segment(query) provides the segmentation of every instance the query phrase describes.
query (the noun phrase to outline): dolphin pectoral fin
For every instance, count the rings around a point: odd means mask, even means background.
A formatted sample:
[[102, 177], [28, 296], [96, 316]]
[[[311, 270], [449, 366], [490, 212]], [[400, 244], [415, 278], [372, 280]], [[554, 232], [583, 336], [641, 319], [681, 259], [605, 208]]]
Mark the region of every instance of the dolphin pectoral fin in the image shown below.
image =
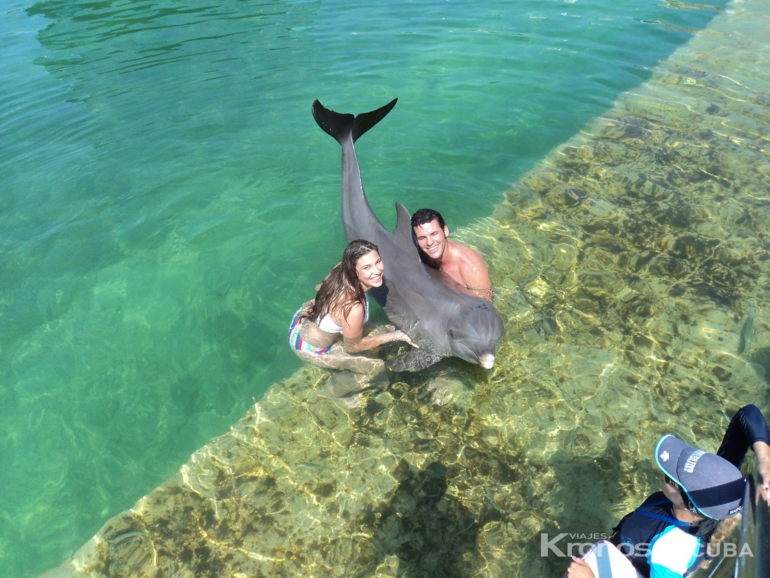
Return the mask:
[[411, 216], [406, 208], [400, 203], [396, 202], [397, 222], [396, 226], [393, 232], [393, 238], [405, 250], [414, 252], [415, 259], [419, 261], [419, 255], [413, 240], [411, 222]]
[[312, 114], [318, 125], [328, 134], [341, 143], [351, 134], [354, 142], [390, 112], [397, 102], [396, 98], [381, 108], [354, 116], [348, 113], [338, 113], [324, 107], [318, 100], [314, 101], [311, 107]]
[[386, 361], [386, 366], [393, 371], [408, 371], [412, 372], [422, 370], [438, 362], [442, 356], [429, 353], [421, 349], [413, 349], [405, 354], [396, 358]]

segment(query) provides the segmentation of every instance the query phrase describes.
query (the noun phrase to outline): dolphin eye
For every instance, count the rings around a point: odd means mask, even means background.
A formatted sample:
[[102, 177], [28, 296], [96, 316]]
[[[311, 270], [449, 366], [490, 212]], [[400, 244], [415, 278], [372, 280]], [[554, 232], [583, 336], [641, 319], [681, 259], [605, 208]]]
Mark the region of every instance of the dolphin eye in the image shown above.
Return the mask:
[[455, 333], [454, 331], [450, 329], [448, 332], [449, 337], [453, 339], [455, 338]]

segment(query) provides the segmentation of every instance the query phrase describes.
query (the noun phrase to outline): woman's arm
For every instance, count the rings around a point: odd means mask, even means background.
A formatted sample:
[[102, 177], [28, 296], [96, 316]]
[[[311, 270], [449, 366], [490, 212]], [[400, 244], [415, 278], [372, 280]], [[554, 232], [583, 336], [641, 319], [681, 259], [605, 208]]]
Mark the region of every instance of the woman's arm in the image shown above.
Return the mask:
[[351, 309], [343, 320], [342, 324], [343, 334], [343, 342], [344, 348], [347, 353], [357, 353], [363, 351], [369, 350], [384, 344], [396, 341], [403, 341], [408, 343], [414, 347], [417, 347], [406, 334], [397, 330], [392, 332], [374, 336], [363, 337], [364, 321], [364, 308], [360, 303], [356, 303]]

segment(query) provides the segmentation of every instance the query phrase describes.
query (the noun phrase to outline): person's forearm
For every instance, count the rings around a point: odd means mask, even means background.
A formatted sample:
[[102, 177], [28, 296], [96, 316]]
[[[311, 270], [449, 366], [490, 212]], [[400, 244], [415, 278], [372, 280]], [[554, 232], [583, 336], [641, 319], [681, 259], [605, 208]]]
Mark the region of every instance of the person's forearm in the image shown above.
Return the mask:
[[392, 332], [376, 336], [362, 337], [354, 339], [343, 338], [343, 344], [344, 348], [347, 353], [356, 353], [369, 350], [391, 342], [402, 340], [403, 333], [399, 331]]
[[763, 477], [765, 483], [770, 483], [770, 445], [761, 441], [759, 441], [754, 443], [752, 447], [757, 458], [757, 467], [760, 473]]
[[761, 441], [757, 441], [752, 446], [758, 460], [770, 460], [770, 446], [767, 442]]

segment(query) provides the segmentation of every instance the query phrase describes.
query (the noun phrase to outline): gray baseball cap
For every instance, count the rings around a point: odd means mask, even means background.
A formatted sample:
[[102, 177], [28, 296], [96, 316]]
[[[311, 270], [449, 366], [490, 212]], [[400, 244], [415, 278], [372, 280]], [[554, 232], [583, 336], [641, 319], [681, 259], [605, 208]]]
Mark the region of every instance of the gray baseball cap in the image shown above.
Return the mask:
[[716, 455], [693, 447], [670, 435], [666, 435], [657, 444], [655, 458], [661, 470], [682, 487], [699, 512], [712, 519], [720, 520], [729, 518], [741, 512], [745, 485], [745, 481], [739, 469], [723, 458]]

